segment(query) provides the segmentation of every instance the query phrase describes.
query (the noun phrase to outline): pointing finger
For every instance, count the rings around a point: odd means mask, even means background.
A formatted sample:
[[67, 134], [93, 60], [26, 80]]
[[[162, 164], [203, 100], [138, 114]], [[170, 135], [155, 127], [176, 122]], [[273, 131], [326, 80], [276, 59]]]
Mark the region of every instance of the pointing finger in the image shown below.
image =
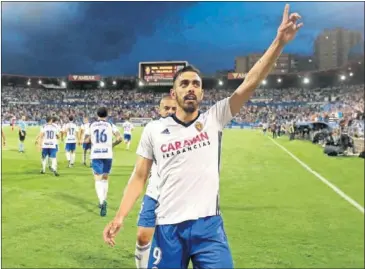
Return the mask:
[[286, 4], [284, 9], [283, 16], [283, 20], [281, 21], [286, 22], [287, 22], [289, 17], [289, 4]]

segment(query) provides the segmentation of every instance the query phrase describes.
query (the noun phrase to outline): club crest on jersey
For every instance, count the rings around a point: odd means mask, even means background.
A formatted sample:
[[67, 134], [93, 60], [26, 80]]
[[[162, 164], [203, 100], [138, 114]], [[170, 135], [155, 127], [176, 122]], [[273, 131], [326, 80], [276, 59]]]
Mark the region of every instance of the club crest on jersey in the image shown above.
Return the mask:
[[200, 132], [201, 132], [203, 128], [203, 124], [200, 122], [196, 122], [195, 124], [195, 128]]

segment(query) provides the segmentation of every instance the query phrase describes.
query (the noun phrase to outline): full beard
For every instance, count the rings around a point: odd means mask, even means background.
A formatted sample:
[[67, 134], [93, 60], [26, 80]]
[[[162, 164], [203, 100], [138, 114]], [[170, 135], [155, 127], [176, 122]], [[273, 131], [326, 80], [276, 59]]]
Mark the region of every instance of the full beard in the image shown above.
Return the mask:
[[195, 112], [198, 108], [198, 105], [199, 104], [190, 102], [186, 103], [185, 102], [184, 98], [178, 98], [177, 100], [178, 106], [182, 108], [185, 113], [191, 114]]

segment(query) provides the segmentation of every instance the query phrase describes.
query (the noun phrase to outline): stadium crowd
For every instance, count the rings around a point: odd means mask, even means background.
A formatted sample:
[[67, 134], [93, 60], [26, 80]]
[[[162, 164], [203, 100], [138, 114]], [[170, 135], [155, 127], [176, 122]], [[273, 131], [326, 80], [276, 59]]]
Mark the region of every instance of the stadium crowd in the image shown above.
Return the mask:
[[[66, 121], [67, 115], [72, 114], [76, 116], [76, 121], [80, 122], [83, 116], [95, 117], [94, 112], [99, 105], [107, 105], [110, 109], [110, 117], [112, 121], [119, 122], [128, 117], [157, 118], [158, 114], [156, 107], [160, 98], [164, 94], [137, 90], [129, 91], [102, 88], [93, 90], [50, 90], [38, 88], [30, 88], [2, 86], [2, 120], [18, 119], [24, 114], [28, 120], [40, 122], [44, 119], [45, 115], [50, 113], [59, 116], [62, 121]], [[238, 123], [269, 123], [274, 121], [279, 123], [309, 121], [323, 121], [327, 122], [336, 121], [358, 128], [363, 134], [364, 122], [364, 84], [359, 85], [345, 85], [329, 88], [300, 88], [278, 89], [261, 88], [257, 90], [251, 100], [233, 120]], [[233, 89], [206, 89], [202, 107], [203, 111], [217, 101], [230, 95]]]

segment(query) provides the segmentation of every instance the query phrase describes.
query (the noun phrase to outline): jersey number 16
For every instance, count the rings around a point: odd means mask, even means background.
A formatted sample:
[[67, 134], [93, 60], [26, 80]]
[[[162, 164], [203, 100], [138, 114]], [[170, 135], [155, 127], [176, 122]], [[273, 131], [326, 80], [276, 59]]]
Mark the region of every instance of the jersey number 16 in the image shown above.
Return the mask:
[[103, 130], [99, 131], [101, 130], [96, 130], [95, 129], [94, 134], [96, 138], [96, 143], [105, 143], [107, 140], [107, 134], [105, 134], [105, 130], [106, 131], [104, 128]]

